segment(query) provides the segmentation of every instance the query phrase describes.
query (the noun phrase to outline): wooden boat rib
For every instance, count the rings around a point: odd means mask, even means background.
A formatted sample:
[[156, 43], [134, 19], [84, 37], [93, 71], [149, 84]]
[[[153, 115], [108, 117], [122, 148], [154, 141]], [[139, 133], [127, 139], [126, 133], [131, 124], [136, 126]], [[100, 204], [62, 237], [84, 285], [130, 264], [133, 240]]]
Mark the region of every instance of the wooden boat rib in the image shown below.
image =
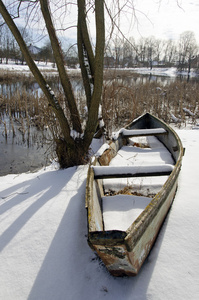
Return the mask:
[[[124, 276], [122, 275], [134, 276], [138, 273], [143, 263], [150, 251], [174, 198], [177, 187], [178, 177], [181, 167], [182, 159], [184, 152], [181, 141], [175, 131], [164, 122], [148, 113], [147, 113], [134, 121], [121, 131], [117, 138], [110, 143], [108, 148], [100, 156], [95, 158], [89, 166], [86, 189], [86, 204], [88, 220], [88, 242], [91, 248], [95, 251], [102, 260], [111, 274], [115, 276]], [[174, 163], [163, 163], [156, 165], [132, 165], [118, 166], [110, 165], [122, 147], [127, 144], [127, 139], [137, 136], [156, 136], [158, 142], [162, 144], [170, 154]], [[166, 178], [166, 180], [155, 195], [151, 198], [129, 195], [125, 197], [119, 194], [112, 196], [106, 197], [105, 192], [105, 182], [108, 180], [119, 180], [119, 182], [125, 178], [133, 178], [139, 177], [143, 179], [150, 177], [152, 182], [156, 178]], [[139, 209], [144, 202], [143, 210], [133, 219], [132, 215], [127, 221], [131, 223], [124, 229], [112, 228], [107, 228], [105, 222], [105, 206], [109, 203], [123, 204], [123, 201], [128, 203], [137, 201]], [[151, 156], [151, 151], [145, 150], [145, 157]], [[128, 153], [134, 149], [134, 147], [128, 148]], [[131, 211], [134, 214], [133, 208]]]

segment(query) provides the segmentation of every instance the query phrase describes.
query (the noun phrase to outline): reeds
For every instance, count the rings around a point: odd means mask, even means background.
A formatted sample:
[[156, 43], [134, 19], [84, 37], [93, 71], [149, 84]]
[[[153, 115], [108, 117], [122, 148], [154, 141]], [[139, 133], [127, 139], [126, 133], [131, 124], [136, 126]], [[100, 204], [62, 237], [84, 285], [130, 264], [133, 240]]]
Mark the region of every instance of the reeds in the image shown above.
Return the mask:
[[35, 135], [35, 131], [39, 132], [43, 135], [44, 128], [47, 126], [47, 122], [48, 118], [44, 118], [43, 114], [44, 108], [46, 105], [46, 101], [43, 97], [39, 97], [38, 93], [31, 93], [24, 88], [15, 90], [15, 93], [11, 88], [9, 91], [9, 84], [7, 94], [0, 98], [1, 122], [3, 124], [4, 128], [3, 134], [6, 138], [10, 137], [15, 138], [17, 135], [17, 141], [19, 141], [21, 136], [21, 143], [26, 143], [28, 147], [36, 143], [38, 139]]
[[196, 82], [188, 82], [177, 79], [173, 81], [164, 82], [144, 80], [137, 80], [127, 77], [117, 77], [116, 79], [105, 82], [103, 96], [103, 116], [106, 127], [110, 134], [113, 130], [117, 130], [122, 126], [123, 126], [133, 119], [146, 112], [149, 112], [159, 117], [168, 123], [173, 122], [171, 115], [175, 115], [178, 122], [179, 127], [188, 121], [194, 124], [199, 116], [198, 106], [199, 100], [199, 84]]
[[[159, 117], [168, 123], [173, 122], [174, 115], [180, 126], [188, 121], [194, 124], [199, 116], [198, 108], [199, 98], [199, 86], [197, 82], [176, 80], [166, 82], [160, 80], [152, 81], [131, 72], [121, 72], [117, 73], [113, 72], [106, 73], [104, 83], [102, 99], [102, 113], [108, 137], [113, 132], [124, 126], [133, 119], [146, 112], [149, 112]], [[39, 90], [35, 91], [34, 82], [31, 76], [27, 76], [23, 77], [24, 85], [17, 86], [18, 77], [11, 83], [10, 78], [11, 74], [6, 75], [7, 84], [4, 91], [4, 95], [0, 96], [0, 104], [1, 122], [3, 126], [3, 134], [6, 138], [11, 134], [13, 138], [20, 133], [23, 141], [29, 146], [35, 142], [37, 133], [41, 133], [45, 141], [58, 137], [60, 133], [59, 125], [52, 111], [49, 107], [45, 97]], [[75, 76], [73, 84], [75, 86], [77, 103], [79, 109], [81, 113], [82, 122], [86, 121], [87, 114], [85, 97], [80, 78]], [[57, 77], [52, 77], [52, 83], [57, 89], [56, 93], [59, 101], [62, 106], [67, 117], [70, 118], [66, 101], [58, 82]], [[30, 88], [31, 83], [33, 85], [31, 90]]]

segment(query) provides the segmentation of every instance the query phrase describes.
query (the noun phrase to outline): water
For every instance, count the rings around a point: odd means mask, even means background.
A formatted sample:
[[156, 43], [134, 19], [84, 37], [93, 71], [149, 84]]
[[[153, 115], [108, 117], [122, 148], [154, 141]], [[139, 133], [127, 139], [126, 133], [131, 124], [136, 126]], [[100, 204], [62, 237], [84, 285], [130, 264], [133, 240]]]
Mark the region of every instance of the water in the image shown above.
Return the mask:
[[23, 145], [19, 145], [15, 143], [10, 141], [10, 140], [6, 142], [1, 139], [0, 144], [0, 176], [3, 176], [9, 174], [16, 174], [30, 171], [31, 172], [32, 172], [42, 167], [50, 164], [50, 160], [48, 155], [47, 155], [45, 147], [41, 148], [42, 147], [38, 148], [36, 146], [28, 147], [27, 147]]
[[[51, 139], [50, 134], [48, 130], [42, 131], [33, 126], [30, 127], [30, 132], [27, 131], [23, 134], [20, 130], [20, 124], [14, 121], [15, 131], [15, 137], [13, 137], [13, 130], [11, 126], [9, 118], [5, 113], [5, 106], [3, 109], [0, 104], [0, 152], [0, 176], [12, 173], [19, 173], [23, 172], [34, 171], [43, 166], [48, 165], [55, 156], [53, 145], [52, 143], [50, 148], [49, 145], [46, 141], [46, 138]], [[9, 99], [10, 96], [24, 89], [29, 93], [40, 95], [41, 91], [37, 83], [35, 82], [30, 83], [26, 82], [4, 83], [0, 83], [0, 96], [3, 95]], [[148, 75], [139, 75], [137, 74], [120, 79], [120, 77], [116, 77], [117, 82], [126, 80], [128, 85], [144, 83], [148, 81], [165, 85], [175, 80], [177, 78], [164, 76]], [[73, 78], [72, 83], [73, 88], [76, 94], [82, 89], [82, 80]], [[60, 88], [59, 81], [55, 80], [50, 83], [53, 89]], [[5, 138], [5, 126], [3, 122], [5, 122], [7, 127], [7, 138]], [[190, 80], [194, 82], [199, 79], [191, 78]], [[178, 80], [187, 80], [187, 77], [183, 78], [182, 77]], [[111, 79], [106, 81], [111, 82]]]
[[[30, 126], [29, 130], [22, 134], [20, 130], [19, 131], [20, 125], [19, 123], [15, 123], [15, 135], [13, 138], [13, 130], [8, 124], [7, 129], [7, 137], [5, 134], [5, 127], [3, 123], [0, 123], [0, 177], [9, 174], [16, 174], [24, 172], [32, 172], [41, 168], [41, 167], [49, 165], [55, 156], [54, 151], [53, 143], [47, 143], [47, 139], [51, 138], [50, 132], [46, 129], [44, 132], [39, 130], [34, 126]], [[9, 123], [8, 117], [4, 116], [0, 118], [7, 124]]]
[[[20, 123], [21, 119], [20, 110], [18, 101], [13, 100], [13, 95], [23, 95], [20, 100], [26, 101], [24, 100], [23, 89], [29, 94], [34, 95], [36, 98], [41, 96], [42, 92], [37, 82], [30, 82], [27, 80], [9, 83], [5, 82], [0, 82], [0, 154], [0, 176], [10, 174], [32, 171], [36, 170], [41, 167], [49, 164], [55, 156], [54, 148], [51, 135], [48, 129], [40, 130], [34, 124], [29, 127], [26, 123], [27, 123], [26, 119], [23, 119], [23, 124]], [[57, 78], [50, 78], [48, 81], [53, 90], [58, 91], [56, 90], [63, 91]], [[82, 80], [78, 79], [72, 79], [71, 81], [74, 92], [77, 93], [82, 89]], [[12, 126], [9, 116], [9, 110], [12, 109]], [[1, 96], [6, 98], [6, 99], [1, 106]], [[34, 112], [35, 108], [33, 108], [31, 113], [34, 119]], [[45, 141], [46, 139], [51, 140], [51, 145]], [[13, 138], [13, 128], [14, 127], [15, 135]], [[25, 114], [23, 111], [22, 115], [25, 118]], [[10, 102], [12, 108], [8, 107]]]

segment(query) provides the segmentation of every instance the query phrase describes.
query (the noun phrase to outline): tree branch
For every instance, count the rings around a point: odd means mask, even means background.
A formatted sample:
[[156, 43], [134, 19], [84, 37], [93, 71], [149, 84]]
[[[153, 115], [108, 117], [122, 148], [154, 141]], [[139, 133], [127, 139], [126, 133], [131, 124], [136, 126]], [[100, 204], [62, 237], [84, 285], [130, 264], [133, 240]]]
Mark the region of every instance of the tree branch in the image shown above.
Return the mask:
[[85, 4], [85, 0], [78, 0], [78, 24], [79, 28], [80, 28], [84, 46], [89, 64], [92, 77], [93, 75], [94, 77], [94, 55], [88, 32], [88, 30], [86, 22], [86, 15], [85, 8], [86, 8]]
[[64, 65], [64, 61], [62, 51], [60, 45], [60, 44], [56, 35], [55, 29], [52, 22], [50, 10], [49, 5], [49, 1], [47, 0], [40, 0], [40, 4], [42, 13], [44, 18], [47, 29], [51, 42], [51, 44], [55, 60], [58, 70], [60, 77], [61, 82], [68, 104], [71, 116], [71, 120], [73, 125], [73, 127], [76, 131], [80, 133], [82, 132], [80, 118], [72, 88], [71, 83], [68, 76]]
[[44, 78], [34, 62], [24, 41], [19, 31], [7, 10], [2, 1], [0, 0], [0, 12], [6, 23], [11, 31], [17, 42], [26, 61], [30, 69], [45, 95], [46, 96], [49, 103], [59, 120], [61, 119], [60, 126], [61, 126], [64, 137], [68, 142], [69, 144], [73, 144], [73, 140], [70, 136], [70, 128], [66, 118], [62, 109], [59, 104], [59, 103], [54, 94], [46, 82]]
[[105, 36], [104, 13], [104, 0], [98, 1], [100, 0], [95, 0], [95, 7], [96, 29], [96, 48], [95, 59], [94, 82], [94, 88], [92, 96], [90, 108], [89, 109], [88, 118], [84, 135], [84, 142], [86, 146], [90, 145], [91, 141], [96, 129], [98, 121], [98, 115], [99, 105], [101, 100], [103, 81], [103, 68], [104, 54]]

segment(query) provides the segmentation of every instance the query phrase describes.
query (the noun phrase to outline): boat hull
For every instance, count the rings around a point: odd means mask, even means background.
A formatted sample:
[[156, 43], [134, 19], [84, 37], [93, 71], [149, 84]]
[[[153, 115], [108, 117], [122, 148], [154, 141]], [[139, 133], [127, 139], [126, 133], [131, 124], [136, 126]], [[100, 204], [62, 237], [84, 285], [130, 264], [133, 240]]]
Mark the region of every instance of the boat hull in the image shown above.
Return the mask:
[[[168, 133], [165, 135], [158, 136], [158, 138], [167, 148], [173, 156], [175, 163], [173, 170], [161, 189], [137, 218], [126, 231], [113, 230], [105, 232], [103, 223], [101, 197], [103, 195], [102, 186], [102, 180], [95, 180], [92, 167], [89, 168], [86, 191], [86, 205], [88, 213], [88, 242], [91, 247], [98, 255], [102, 260], [111, 274], [115, 276], [133, 276], [137, 275], [142, 265], [150, 251], [156, 239], [161, 227], [174, 199], [178, 183], [178, 178], [181, 167], [182, 158], [184, 151], [180, 140], [177, 134], [166, 124], [150, 114], [146, 114], [130, 124], [126, 129], [152, 128], [163, 127]], [[121, 146], [123, 142], [120, 135], [117, 140], [113, 142], [111, 149], [115, 149], [112, 154], [108, 154], [104, 153], [101, 157], [101, 164], [108, 164], [114, 154]], [[100, 160], [96, 159], [92, 165], [96, 165], [100, 164]]]

